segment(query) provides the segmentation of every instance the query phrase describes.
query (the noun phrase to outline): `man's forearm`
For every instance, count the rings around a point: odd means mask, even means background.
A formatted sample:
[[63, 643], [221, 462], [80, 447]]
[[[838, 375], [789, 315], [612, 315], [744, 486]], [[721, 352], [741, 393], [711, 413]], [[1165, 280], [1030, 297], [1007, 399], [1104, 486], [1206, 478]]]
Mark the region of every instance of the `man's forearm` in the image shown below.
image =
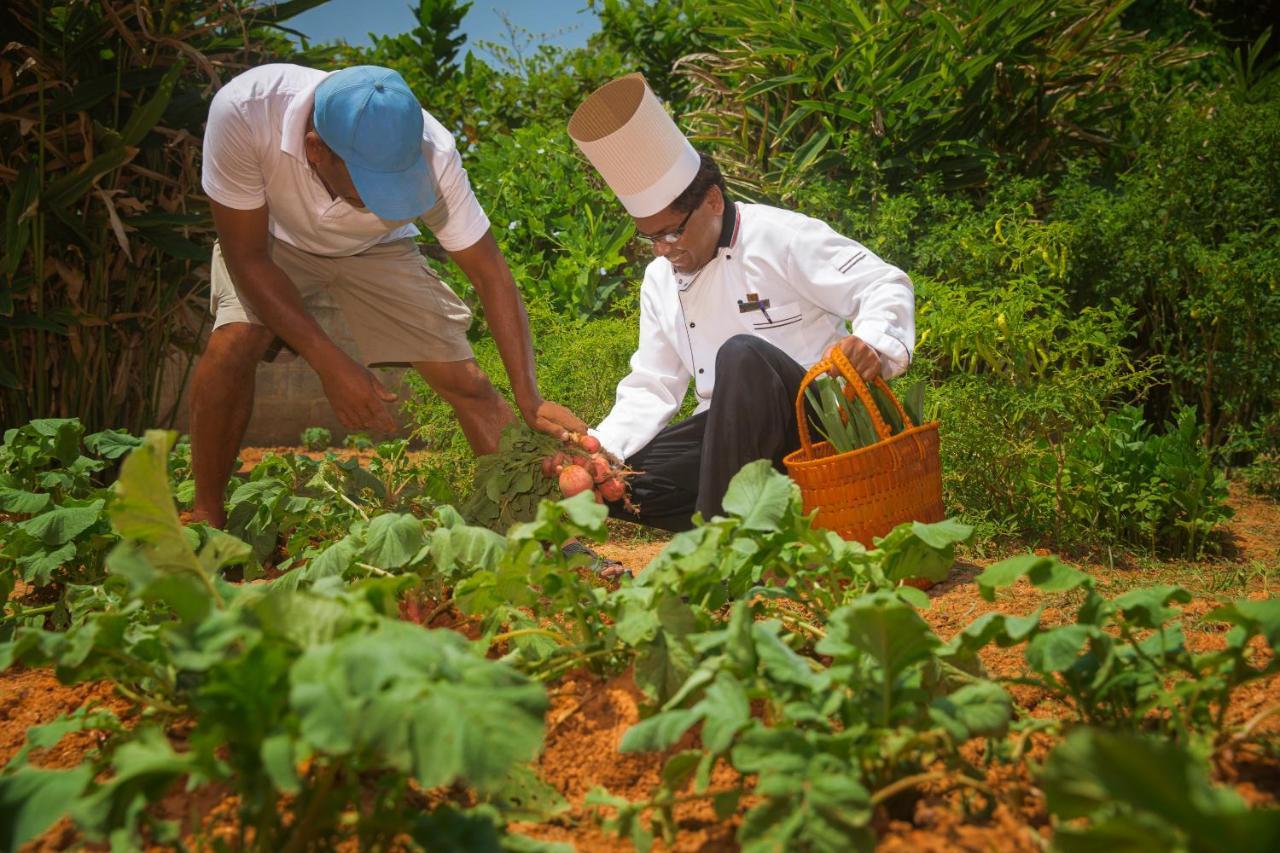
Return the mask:
[[541, 400], [537, 385], [535, 364], [527, 313], [513, 279], [508, 273], [503, 280], [490, 282], [477, 290], [485, 311], [487, 322], [509, 377], [517, 404], [526, 416], [535, 411]]
[[245, 261], [229, 267], [239, 292], [262, 322], [312, 366], [318, 369], [328, 361], [342, 353], [316, 321], [305, 309], [300, 293], [284, 271], [268, 259]]

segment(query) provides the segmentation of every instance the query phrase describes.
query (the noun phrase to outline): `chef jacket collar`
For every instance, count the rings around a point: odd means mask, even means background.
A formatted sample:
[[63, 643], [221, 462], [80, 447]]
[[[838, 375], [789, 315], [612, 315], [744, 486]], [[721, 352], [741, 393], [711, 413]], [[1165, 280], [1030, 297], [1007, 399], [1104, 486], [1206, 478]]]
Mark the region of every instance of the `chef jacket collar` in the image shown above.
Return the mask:
[[738, 228], [738, 219], [736, 206], [733, 201], [726, 197], [724, 209], [722, 216], [722, 230], [717, 246], [721, 248], [727, 248], [732, 246], [736, 240]]
[[724, 210], [722, 214], [722, 229], [717, 245], [717, 255], [705, 266], [687, 277], [675, 272], [675, 277], [680, 290], [687, 290], [704, 270], [714, 262], [722, 251], [732, 247], [736, 244], [740, 231], [740, 218], [735, 203], [726, 197]]

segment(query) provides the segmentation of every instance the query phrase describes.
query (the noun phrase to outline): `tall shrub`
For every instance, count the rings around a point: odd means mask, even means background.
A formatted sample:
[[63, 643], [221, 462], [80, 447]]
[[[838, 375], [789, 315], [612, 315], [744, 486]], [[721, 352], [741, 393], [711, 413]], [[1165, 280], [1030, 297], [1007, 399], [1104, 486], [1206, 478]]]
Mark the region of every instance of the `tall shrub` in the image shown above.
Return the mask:
[[3, 254], [0, 258], [0, 423], [14, 424], [38, 417], [78, 417], [91, 429], [122, 426], [137, 432], [164, 419], [156, 407], [166, 360], [175, 347], [191, 349], [206, 311], [201, 295], [209, 244], [207, 211], [199, 194], [200, 137], [209, 97], [227, 73], [289, 52], [290, 44], [265, 26], [322, 1], [300, 0], [262, 9], [249, 0], [141, 2], [86, 0], [54, 4], [37, 0], [10, 0], [0, 12], [5, 45], [0, 52], [0, 181], [5, 197]]
[[1152, 412], [1155, 420], [1165, 420], [1181, 404], [1196, 406], [1208, 428], [1206, 441], [1214, 445], [1255, 432], [1280, 412], [1280, 157], [1280, 97], [1249, 104], [1220, 94], [1182, 105], [1159, 116], [1133, 167], [1114, 188], [1095, 185], [1081, 174], [1060, 191], [1055, 217], [1073, 223], [1075, 261], [1070, 278], [1078, 305], [1117, 300], [1135, 308], [1129, 341], [1138, 358], [1158, 357], [1160, 383], [1153, 389]]
[[805, 177], [817, 173], [852, 181], [866, 189], [897, 188], [928, 174], [940, 177], [945, 190], [983, 185], [998, 164], [1032, 175], [1058, 169], [1067, 157], [1085, 152], [1108, 153], [1131, 109], [1130, 73], [1142, 67], [1182, 61], [1190, 52], [1149, 43], [1117, 20], [1131, 0], [896, 0], [832, 3], [815, 0], [725, 0], [716, 6], [715, 52], [688, 58], [684, 66], [696, 82], [691, 123], [704, 142], [719, 146], [747, 187], [791, 200], [803, 197]]

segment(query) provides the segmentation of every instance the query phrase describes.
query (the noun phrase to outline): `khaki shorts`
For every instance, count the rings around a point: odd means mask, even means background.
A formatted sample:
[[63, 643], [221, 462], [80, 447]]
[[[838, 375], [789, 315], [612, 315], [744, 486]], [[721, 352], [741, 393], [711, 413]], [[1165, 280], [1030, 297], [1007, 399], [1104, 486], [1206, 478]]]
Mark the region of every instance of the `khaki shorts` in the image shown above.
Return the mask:
[[[407, 238], [377, 245], [357, 255], [334, 258], [307, 253], [273, 238], [270, 249], [272, 259], [290, 278], [308, 307], [325, 291], [337, 302], [367, 366], [406, 366], [415, 362], [446, 362], [466, 360], [474, 357], [466, 336], [471, 320], [471, 311], [448, 286], [432, 272], [412, 239]], [[215, 316], [214, 329], [233, 322], [264, 325], [240, 297], [218, 246], [214, 245], [211, 268], [211, 311]], [[274, 360], [284, 346], [278, 338], [268, 351], [265, 360]]]

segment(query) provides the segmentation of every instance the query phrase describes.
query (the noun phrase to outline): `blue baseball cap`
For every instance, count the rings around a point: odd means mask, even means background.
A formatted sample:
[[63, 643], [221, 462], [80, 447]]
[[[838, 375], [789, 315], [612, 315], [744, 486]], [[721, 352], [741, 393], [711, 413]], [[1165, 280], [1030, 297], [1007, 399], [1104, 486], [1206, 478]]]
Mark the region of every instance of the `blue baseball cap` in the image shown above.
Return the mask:
[[368, 209], [383, 219], [394, 220], [412, 219], [432, 208], [436, 198], [435, 186], [423, 153], [424, 120], [419, 103], [400, 74], [389, 68], [374, 66], [354, 66], [330, 74], [316, 89], [313, 122], [317, 134], [345, 163], [358, 193]]

